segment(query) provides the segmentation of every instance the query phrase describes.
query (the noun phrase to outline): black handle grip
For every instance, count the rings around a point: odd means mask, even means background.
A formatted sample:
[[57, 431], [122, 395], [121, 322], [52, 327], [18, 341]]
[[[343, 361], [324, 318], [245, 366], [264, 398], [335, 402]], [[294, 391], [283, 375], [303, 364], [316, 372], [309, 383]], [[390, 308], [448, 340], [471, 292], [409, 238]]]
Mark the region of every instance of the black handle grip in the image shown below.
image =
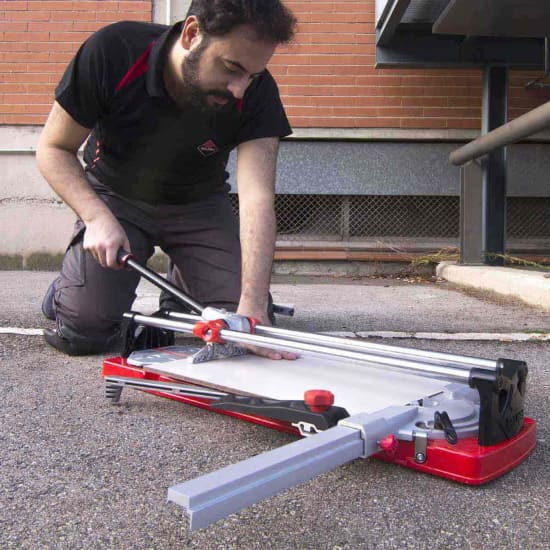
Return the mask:
[[127, 263], [129, 259], [134, 259], [133, 255], [129, 252], [122, 248], [120, 248], [117, 254], [117, 259], [118, 263], [125, 267], [127, 267]]

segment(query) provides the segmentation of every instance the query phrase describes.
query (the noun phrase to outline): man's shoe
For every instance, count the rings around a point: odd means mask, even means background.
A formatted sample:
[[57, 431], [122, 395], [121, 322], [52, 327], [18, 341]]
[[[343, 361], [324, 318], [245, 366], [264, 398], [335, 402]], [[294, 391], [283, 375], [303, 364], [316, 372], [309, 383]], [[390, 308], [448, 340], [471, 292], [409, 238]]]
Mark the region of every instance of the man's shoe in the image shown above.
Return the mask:
[[50, 284], [43, 299], [41, 307], [43, 315], [48, 319], [52, 320], [56, 320], [54, 301], [56, 286], [59, 280], [59, 276]]
[[122, 344], [121, 338], [118, 332], [114, 335], [103, 341], [70, 340], [64, 337], [56, 330], [44, 329], [44, 339], [49, 345], [62, 352], [68, 355], [73, 356], [94, 355], [116, 350], [119, 351]]
[[167, 292], [162, 290], [159, 297], [159, 310], [166, 310], [180, 313], [193, 314], [198, 314], [188, 306], [178, 299]]

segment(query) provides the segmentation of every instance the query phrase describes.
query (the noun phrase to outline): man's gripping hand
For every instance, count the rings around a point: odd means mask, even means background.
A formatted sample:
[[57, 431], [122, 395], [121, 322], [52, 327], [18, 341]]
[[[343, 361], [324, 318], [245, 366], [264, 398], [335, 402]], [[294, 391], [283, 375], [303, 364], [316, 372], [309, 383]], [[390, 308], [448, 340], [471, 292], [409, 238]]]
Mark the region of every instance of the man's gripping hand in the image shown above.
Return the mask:
[[91, 254], [99, 264], [103, 267], [115, 269], [121, 269], [124, 267], [117, 261], [117, 256], [118, 252], [121, 248], [129, 252], [131, 251], [130, 244], [126, 234], [123, 228], [113, 215], [109, 212], [102, 212], [101, 214], [91, 219], [85, 221], [86, 229], [84, 236], [83, 248]]
[[[298, 359], [299, 354], [292, 352], [259, 347], [246, 344], [248, 345], [242, 345], [253, 354], [275, 360], [279, 360], [283, 359], [290, 360]], [[237, 313], [245, 316], [254, 318], [258, 320], [260, 325], [269, 326], [271, 325], [267, 313], [267, 307], [256, 308], [243, 306], [241, 301]]]

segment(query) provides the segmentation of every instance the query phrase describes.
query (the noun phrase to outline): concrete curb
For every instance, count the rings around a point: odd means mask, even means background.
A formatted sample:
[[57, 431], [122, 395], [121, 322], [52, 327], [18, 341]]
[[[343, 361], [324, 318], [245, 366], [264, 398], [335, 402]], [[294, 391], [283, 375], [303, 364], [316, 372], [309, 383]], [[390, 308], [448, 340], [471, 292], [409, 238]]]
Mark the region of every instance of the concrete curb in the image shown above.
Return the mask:
[[546, 277], [547, 273], [516, 268], [492, 266], [473, 266], [459, 265], [453, 262], [442, 262], [437, 266], [436, 271], [437, 276], [456, 284], [478, 289], [491, 291], [511, 297], [517, 298], [531, 305], [550, 310], [550, 278]]

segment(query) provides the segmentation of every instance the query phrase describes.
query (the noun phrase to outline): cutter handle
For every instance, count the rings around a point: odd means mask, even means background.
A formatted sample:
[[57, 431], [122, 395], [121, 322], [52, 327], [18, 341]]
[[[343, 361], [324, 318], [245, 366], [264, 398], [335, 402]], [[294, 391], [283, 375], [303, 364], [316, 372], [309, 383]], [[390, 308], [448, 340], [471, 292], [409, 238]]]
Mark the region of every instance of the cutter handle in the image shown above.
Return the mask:
[[122, 248], [120, 248], [117, 254], [117, 259], [118, 263], [125, 267], [127, 267], [127, 263], [129, 259], [134, 259], [134, 256], [129, 252]]

